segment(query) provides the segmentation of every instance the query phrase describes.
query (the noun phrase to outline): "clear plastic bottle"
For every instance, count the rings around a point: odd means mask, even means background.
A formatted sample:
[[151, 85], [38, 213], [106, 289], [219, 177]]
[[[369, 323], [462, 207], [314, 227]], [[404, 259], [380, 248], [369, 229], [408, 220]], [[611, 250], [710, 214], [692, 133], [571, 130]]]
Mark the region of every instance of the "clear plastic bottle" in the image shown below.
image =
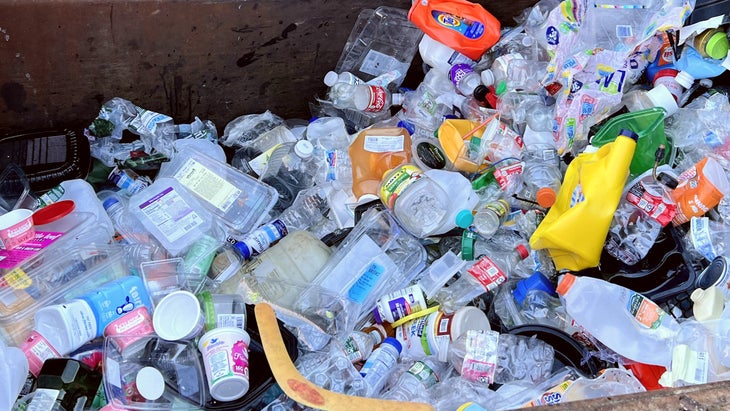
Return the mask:
[[361, 369], [360, 373], [367, 387], [367, 395], [372, 397], [378, 395], [383, 388], [388, 378], [395, 368], [402, 349], [401, 343], [395, 338], [388, 337], [383, 342], [369, 357]]
[[377, 330], [371, 330], [368, 332], [364, 331], [354, 331], [349, 334], [341, 348], [347, 357], [353, 364], [359, 362], [367, 360], [373, 351], [374, 348], [382, 343], [384, 339], [383, 334]]
[[107, 191], [100, 191], [98, 196], [102, 202], [103, 207], [111, 220], [117, 236], [115, 241], [125, 244], [140, 244], [150, 242], [151, 238], [138, 228], [138, 222], [127, 210], [126, 200], [115, 192]]
[[383, 395], [383, 399], [399, 401], [415, 401], [426, 402], [428, 398], [428, 390], [444, 378], [444, 372], [447, 370], [448, 364], [438, 361], [432, 357], [427, 357], [413, 363]]
[[317, 186], [300, 192], [290, 207], [283, 211], [278, 218], [246, 234], [244, 238], [237, 240], [233, 246], [243, 258], [247, 260], [269, 248], [274, 243], [292, 231], [305, 230], [311, 227], [324, 218], [324, 214], [329, 208], [325, 193]]
[[507, 71], [510, 61], [517, 59], [525, 59], [520, 53], [508, 53], [496, 58], [489, 69], [484, 70], [480, 73], [482, 85], [483, 84], [487, 86], [493, 85], [495, 88], [496, 95], [501, 95], [507, 91]]
[[548, 208], [554, 204], [561, 186], [563, 175], [559, 167], [553, 162], [545, 161], [541, 158], [529, 155], [524, 156], [525, 163], [522, 175], [525, 184], [530, 195], [530, 200], [534, 199], [541, 207]]
[[478, 73], [468, 64], [460, 63], [452, 66], [449, 71], [449, 77], [461, 94], [465, 96], [471, 96], [477, 87], [482, 84], [480, 74]]
[[567, 313], [582, 327], [610, 349], [632, 361], [669, 367], [672, 359], [672, 342], [679, 329], [679, 325], [676, 320], [665, 312], [655, 303], [640, 294], [618, 285], [599, 279], [588, 277], [578, 277], [568, 273], [563, 276], [556, 290], [563, 297]]
[[503, 384], [515, 381], [523, 381], [533, 384], [546, 380], [551, 374], [554, 361], [554, 350], [552, 346], [536, 338], [509, 334], [488, 330], [470, 330], [451, 343], [448, 356], [449, 361], [462, 376], [471, 381], [489, 384], [494, 383]]
[[260, 180], [276, 189], [278, 193], [278, 200], [272, 210], [274, 214], [279, 213], [290, 206], [300, 191], [312, 187], [315, 182], [315, 176], [318, 166], [313, 155], [314, 147], [310, 141], [300, 140], [295, 143], [284, 144], [272, 152], [265, 172], [261, 175]]
[[474, 230], [480, 235], [488, 237], [494, 234], [506, 220], [510, 211], [510, 204], [505, 200], [500, 198], [494, 201], [490, 201], [478, 208], [477, 212], [474, 214], [473, 225]]
[[364, 84], [364, 81], [353, 74], [349, 72], [338, 73], [334, 71], [329, 71], [324, 78], [324, 84], [330, 87], [334, 86], [337, 82], [343, 83], [359, 85], [360, 84]]
[[385, 88], [380, 86], [360, 84], [351, 84], [342, 82], [338, 82], [331, 87], [329, 93], [329, 97], [335, 107], [341, 109], [353, 109], [368, 112], [381, 112], [388, 109], [393, 105], [401, 105], [403, 101], [403, 95], [399, 93], [392, 93]]
[[460, 277], [451, 284], [440, 291], [435, 298], [445, 306], [453, 308], [464, 306], [472, 300], [484, 293], [495, 289], [508, 279], [518, 262], [529, 256], [529, 251], [524, 245], [520, 244], [513, 250], [508, 252], [494, 250], [487, 255], [482, 256], [475, 262], [462, 272]]

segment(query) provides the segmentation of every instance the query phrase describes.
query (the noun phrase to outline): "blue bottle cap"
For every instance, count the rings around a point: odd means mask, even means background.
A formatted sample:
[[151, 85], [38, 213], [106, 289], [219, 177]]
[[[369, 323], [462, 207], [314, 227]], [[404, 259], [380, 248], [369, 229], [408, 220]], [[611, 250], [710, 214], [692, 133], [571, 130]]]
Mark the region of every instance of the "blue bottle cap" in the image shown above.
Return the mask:
[[630, 138], [634, 140], [635, 141], [637, 141], [639, 136], [634, 132], [630, 130], [626, 129], [622, 129], [619, 131], [619, 135], [622, 135]]
[[539, 271], [535, 271], [531, 276], [518, 282], [515, 289], [513, 291], [513, 295], [517, 302], [522, 305], [528, 292], [532, 290], [541, 290], [546, 292], [551, 295], [555, 295], [555, 287], [546, 276]]
[[388, 344], [396, 348], [399, 354], [402, 352], [402, 346], [400, 342], [400, 341], [395, 338], [391, 337], [388, 337], [383, 340], [382, 344]]
[[113, 197], [109, 197], [103, 201], [102, 205], [105, 210], [107, 210], [112, 206], [119, 203], [119, 201], [117, 198]]
[[465, 209], [460, 211], [456, 216], [455, 221], [456, 226], [460, 228], [465, 229], [469, 228], [473, 222], [474, 218], [472, 212]]

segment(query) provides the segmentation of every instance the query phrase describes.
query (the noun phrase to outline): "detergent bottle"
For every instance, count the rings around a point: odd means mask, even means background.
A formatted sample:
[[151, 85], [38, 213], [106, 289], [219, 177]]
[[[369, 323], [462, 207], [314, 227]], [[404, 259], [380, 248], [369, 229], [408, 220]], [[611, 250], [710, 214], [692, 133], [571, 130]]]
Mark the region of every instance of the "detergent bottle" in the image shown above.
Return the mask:
[[[631, 131], [624, 129], [614, 141], [603, 146], [594, 152], [584, 152], [577, 156], [569, 165], [555, 203], [530, 238], [530, 245], [533, 250], [547, 249], [555, 264], [557, 270], [580, 270], [598, 265], [605, 240], [614, 214], [618, 206], [623, 188], [629, 174], [629, 168], [636, 146], [638, 135]], [[590, 231], [584, 228], [591, 226]]]

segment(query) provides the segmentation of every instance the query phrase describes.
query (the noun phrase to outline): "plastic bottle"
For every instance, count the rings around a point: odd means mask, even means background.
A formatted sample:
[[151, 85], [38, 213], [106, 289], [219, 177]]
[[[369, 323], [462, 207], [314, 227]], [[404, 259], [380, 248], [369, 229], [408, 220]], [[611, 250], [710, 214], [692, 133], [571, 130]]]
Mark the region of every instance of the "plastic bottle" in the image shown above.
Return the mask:
[[726, 256], [730, 251], [730, 224], [711, 220], [707, 217], [691, 217], [690, 226], [689, 238], [693, 247], [707, 260], [711, 261], [719, 256]]
[[480, 73], [482, 85], [490, 86], [494, 86], [496, 94], [500, 96], [508, 90], [507, 85], [507, 74], [508, 66], [512, 60], [525, 58], [519, 53], [509, 53], [496, 58], [489, 69], [484, 70]]
[[381, 112], [389, 108], [393, 105], [401, 105], [403, 101], [403, 95], [399, 93], [392, 93], [385, 88], [380, 86], [360, 84], [351, 84], [342, 82], [338, 82], [331, 87], [329, 93], [329, 97], [335, 107], [341, 109], [353, 109], [368, 112]]
[[474, 216], [472, 225], [475, 231], [482, 236], [488, 237], [497, 232], [497, 231], [506, 220], [510, 211], [510, 204], [505, 200], [500, 198], [494, 201], [490, 201], [479, 207]]
[[655, 303], [640, 294], [615, 284], [599, 279], [588, 277], [578, 277], [568, 273], [560, 281], [556, 291], [563, 297], [568, 314], [582, 327], [606, 346], [621, 355], [634, 361], [668, 367], [671, 365], [672, 340], [680, 328], [676, 320], [665, 312]]
[[311, 121], [308, 125], [305, 133], [306, 139], [312, 143], [316, 148], [320, 148], [324, 150], [345, 150], [350, 144], [348, 132], [343, 119], [340, 117], [319, 117]]
[[674, 225], [679, 225], [688, 222], [692, 217], [701, 216], [720, 203], [721, 199], [730, 193], [730, 183], [724, 170], [718, 161], [711, 157], [706, 157], [679, 175], [679, 184], [671, 193], [671, 197], [677, 205], [677, 212], [673, 220]]
[[[82, 300], [73, 300], [63, 304], [49, 305], [38, 310], [34, 317], [34, 326], [33, 331], [26, 343], [33, 341], [37, 346], [37, 341], [44, 341], [44, 346], [49, 346], [62, 356], [66, 355], [77, 349], [87, 342], [96, 337], [97, 329], [97, 321], [89, 304]], [[37, 355], [38, 350], [21, 347], [27, 355]], [[29, 362], [34, 361], [29, 356]]]
[[471, 210], [477, 205], [478, 197], [471, 187], [471, 182], [458, 172], [434, 169], [423, 172], [417, 167], [411, 164], [406, 164], [391, 171], [384, 176], [380, 189], [380, 199], [394, 214], [404, 228], [416, 236], [421, 238], [445, 233], [458, 226], [468, 225], [469, 222], [461, 222], [461, 218], [471, 218]]
[[391, 127], [385, 128], [373, 127], [360, 132], [348, 149], [352, 170], [353, 180], [352, 191], [355, 197], [359, 199], [366, 194], [377, 195], [379, 186], [384, 174], [389, 170], [409, 162], [411, 158], [411, 135], [406, 129], [399, 127]]
[[290, 206], [300, 191], [313, 186], [318, 166], [313, 155], [314, 147], [310, 141], [300, 140], [295, 143], [283, 144], [272, 152], [265, 171], [260, 177], [261, 181], [275, 188], [278, 193], [278, 199], [273, 208], [273, 213], [279, 213]]
[[324, 80], [324, 84], [330, 87], [334, 86], [337, 83], [344, 83], [357, 85], [366, 83], [364, 81], [353, 74], [349, 72], [338, 73], [334, 71], [330, 71], [325, 74]]
[[354, 331], [349, 334], [344, 343], [341, 349], [352, 363], [356, 363], [367, 360], [373, 351], [374, 347], [378, 346], [383, 342], [385, 337], [377, 330], [373, 329], [368, 332], [362, 331]]
[[545, 208], [549, 208], [554, 204], [561, 186], [563, 174], [559, 167], [555, 163], [548, 161], [544, 161], [540, 158], [534, 156], [526, 155], [524, 157], [525, 163], [522, 175], [523, 180], [531, 195], [530, 199], [534, 198], [541, 207]]
[[278, 218], [250, 232], [243, 238], [235, 242], [234, 247], [244, 259], [249, 259], [267, 249], [274, 243], [292, 231], [305, 230], [321, 220], [328, 207], [326, 197], [319, 188], [314, 187], [307, 190], [301, 191], [290, 207], [283, 211]]
[[462, 63], [472, 66], [477, 65], [475, 61], [439, 41], [435, 40], [425, 33], [419, 43], [419, 53], [423, 61], [431, 67], [442, 72], [448, 72], [451, 66]]
[[676, 68], [681, 71], [676, 76], [677, 82], [686, 89], [690, 88], [696, 80], [712, 78], [716, 77], [722, 74], [727, 69], [722, 64], [722, 60], [717, 60], [710, 58], [704, 58], [698, 51], [691, 47], [685, 47], [680, 59], [676, 61]]
[[126, 210], [126, 200], [114, 192], [105, 191], [97, 193], [102, 202], [103, 207], [113, 224], [116, 234], [115, 240], [120, 243], [125, 244], [147, 243], [151, 238], [139, 228], [139, 222]]
[[520, 244], [513, 250], [508, 252], [494, 251], [482, 256], [465, 270], [457, 280], [441, 290], [434, 299], [449, 307], [460, 307], [465, 305], [475, 298], [486, 292], [492, 291], [507, 280], [517, 263], [529, 256], [529, 251], [524, 245]]
[[523, 381], [533, 384], [546, 380], [551, 374], [554, 360], [554, 350], [552, 346], [536, 338], [509, 334], [501, 334], [495, 331], [487, 330], [470, 330], [454, 341], [449, 348], [448, 360], [463, 377], [471, 381], [487, 384], [495, 383], [503, 384], [515, 381]]
[[376, 322], [379, 323], [385, 322], [393, 323], [404, 317], [423, 310], [428, 307], [425, 292], [416, 284], [387, 294], [377, 300], [376, 306], [373, 312]]
[[390, 375], [394, 369], [402, 350], [402, 344], [396, 339], [388, 337], [383, 342], [369, 357], [361, 369], [360, 373], [367, 387], [367, 392], [368, 396], [374, 396], [380, 393]]
[[717, 60], [721, 60], [726, 57], [730, 46], [727, 35], [724, 27], [716, 27], [718, 28], [708, 29], [696, 35], [692, 43], [693, 47], [699, 52], [702, 57], [708, 57]]
[[678, 98], [663, 84], [657, 84], [651, 90], [633, 89], [625, 94], [622, 102], [630, 112], [636, 112], [657, 107], [664, 110], [664, 116], [668, 117], [677, 112], [679, 108], [677, 104]]
[[426, 357], [413, 363], [383, 395], [383, 399], [399, 401], [420, 401], [425, 402], [430, 388], [442, 381], [447, 367], [445, 363], [437, 361], [430, 357]]
[[449, 78], [454, 84], [460, 93], [465, 96], [472, 96], [475, 90], [481, 83], [481, 79], [480, 74], [475, 71], [470, 65], [463, 63], [452, 65], [449, 71]]

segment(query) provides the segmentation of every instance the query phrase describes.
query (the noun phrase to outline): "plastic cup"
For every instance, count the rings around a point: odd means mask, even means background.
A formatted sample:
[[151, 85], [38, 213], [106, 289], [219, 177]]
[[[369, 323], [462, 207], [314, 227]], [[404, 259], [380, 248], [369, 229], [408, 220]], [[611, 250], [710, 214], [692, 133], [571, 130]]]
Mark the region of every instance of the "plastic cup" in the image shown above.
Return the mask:
[[0, 247], [11, 250], [31, 239], [35, 237], [35, 227], [32, 220], [33, 212], [27, 209], [16, 209], [4, 214], [0, 216]]
[[203, 330], [204, 322], [203, 312], [195, 295], [187, 291], [175, 291], [164, 297], [157, 305], [153, 313], [153, 326], [156, 333], [160, 338], [170, 341], [185, 340], [189, 340], [196, 336]]
[[249, 388], [249, 371], [248, 350], [250, 342], [250, 338], [247, 332], [239, 328], [231, 327], [220, 327], [212, 330], [203, 335], [199, 342], [198, 347], [202, 355], [208, 384], [211, 397], [219, 401], [233, 401], [245, 395]]

